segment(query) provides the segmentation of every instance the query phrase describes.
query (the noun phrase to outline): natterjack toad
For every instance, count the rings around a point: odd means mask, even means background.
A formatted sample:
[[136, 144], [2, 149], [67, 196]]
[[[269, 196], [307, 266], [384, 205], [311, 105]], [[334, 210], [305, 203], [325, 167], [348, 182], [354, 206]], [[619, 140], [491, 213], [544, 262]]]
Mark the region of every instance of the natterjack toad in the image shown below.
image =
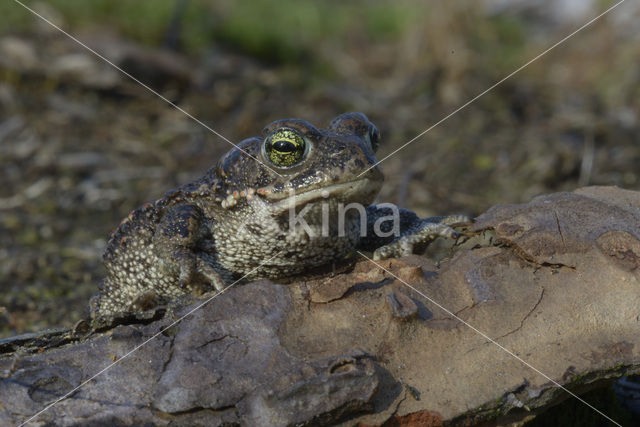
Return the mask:
[[198, 293], [213, 289], [222, 289], [237, 279], [278, 278], [295, 275], [314, 267], [342, 259], [357, 249], [373, 251], [376, 259], [412, 253], [415, 244], [427, 242], [437, 237], [457, 238], [457, 233], [449, 226], [470, 221], [465, 216], [453, 216], [421, 219], [411, 212], [387, 204], [370, 206], [381, 188], [383, 177], [374, 155], [380, 137], [376, 128], [362, 113], [346, 113], [335, 118], [326, 130], [318, 129], [304, 120], [288, 119], [273, 122], [264, 129], [261, 137], [247, 139], [223, 156], [217, 165], [200, 178], [166, 194], [160, 199], [135, 209], [111, 236], [103, 257], [108, 275], [91, 301], [92, 317], [142, 310], [185, 293]]

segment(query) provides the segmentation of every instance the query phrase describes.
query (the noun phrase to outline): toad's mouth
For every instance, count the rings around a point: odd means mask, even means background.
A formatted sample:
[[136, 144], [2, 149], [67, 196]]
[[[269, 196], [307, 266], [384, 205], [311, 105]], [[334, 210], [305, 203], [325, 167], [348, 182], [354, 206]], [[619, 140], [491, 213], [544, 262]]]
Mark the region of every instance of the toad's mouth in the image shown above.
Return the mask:
[[381, 188], [382, 182], [368, 178], [363, 178], [355, 180], [308, 190], [303, 192], [296, 192], [292, 190], [288, 193], [283, 193], [275, 194], [273, 193], [265, 194], [266, 198], [273, 200], [271, 207], [274, 211], [284, 211], [296, 207], [300, 207], [308, 203], [319, 200], [336, 201], [346, 203], [361, 203], [368, 206], [375, 198]]

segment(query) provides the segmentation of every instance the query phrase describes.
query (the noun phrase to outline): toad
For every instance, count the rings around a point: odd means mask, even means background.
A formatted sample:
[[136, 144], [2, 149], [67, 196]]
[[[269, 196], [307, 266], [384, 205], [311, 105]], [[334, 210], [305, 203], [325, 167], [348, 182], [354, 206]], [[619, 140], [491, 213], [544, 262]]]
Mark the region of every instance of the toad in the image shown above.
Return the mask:
[[387, 204], [371, 205], [383, 184], [383, 175], [374, 156], [380, 137], [378, 130], [363, 113], [345, 113], [332, 120], [327, 129], [319, 129], [304, 120], [294, 119], [278, 120], [266, 126], [261, 136], [244, 140], [227, 153], [204, 176], [167, 193], [162, 198], [135, 209], [111, 235], [103, 256], [107, 275], [90, 304], [92, 317], [145, 310], [185, 293], [200, 293], [215, 289], [220, 290], [238, 280], [277, 279], [297, 275], [310, 269], [343, 259], [356, 250], [372, 251], [375, 259], [411, 254], [417, 245], [424, 245], [438, 237], [454, 239], [459, 236], [452, 226], [470, 222], [469, 218], [459, 215], [421, 219], [413, 212]]

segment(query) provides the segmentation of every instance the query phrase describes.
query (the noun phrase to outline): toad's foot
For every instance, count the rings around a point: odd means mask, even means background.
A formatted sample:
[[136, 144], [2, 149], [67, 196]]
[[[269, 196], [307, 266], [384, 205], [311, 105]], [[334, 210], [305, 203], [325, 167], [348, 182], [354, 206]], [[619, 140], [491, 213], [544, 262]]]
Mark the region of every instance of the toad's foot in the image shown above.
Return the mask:
[[199, 276], [205, 279], [206, 282], [217, 291], [221, 291], [226, 287], [224, 281], [219, 273], [207, 262], [206, 255], [201, 252], [194, 253], [185, 248], [180, 248], [181, 252], [177, 250], [174, 251], [174, 260], [178, 263], [180, 270], [178, 279], [180, 288], [184, 290], [190, 289], [193, 294], [201, 294], [207, 289], [200, 286], [194, 285], [200, 282], [195, 279]]
[[439, 237], [443, 237], [455, 240], [461, 235], [451, 227], [456, 226], [460, 226], [470, 224], [473, 222], [471, 218], [461, 215], [452, 215], [450, 216], [434, 217], [421, 219], [417, 225], [396, 240], [389, 244], [380, 247], [375, 250], [373, 254], [373, 260], [380, 260], [395, 257], [411, 255], [414, 251], [415, 244], [426, 244], [434, 240]]
[[227, 286], [224, 281], [221, 275], [200, 255], [197, 260], [197, 270], [200, 274], [206, 278], [209, 283], [217, 291], [221, 291]]

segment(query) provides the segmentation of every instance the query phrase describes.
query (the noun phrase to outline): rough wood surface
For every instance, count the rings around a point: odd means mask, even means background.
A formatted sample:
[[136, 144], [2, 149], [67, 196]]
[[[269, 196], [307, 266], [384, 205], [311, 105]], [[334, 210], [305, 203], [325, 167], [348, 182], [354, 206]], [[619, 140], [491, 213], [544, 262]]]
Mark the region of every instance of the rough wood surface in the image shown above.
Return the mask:
[[[456, 248], [454, 255], [438, 264], [420, 255], [380, 262], [387, 272], [363, 258], [345, 273], [283, 286], [266, 281], [235, 286], [141, 347], [131, 355], [37, 417], [33, 422], [66, 425], [105, 423], [175, 425], [328, 425], [410, 425], [473, 424], [496, 418], [498, 422], [521, 420], [568, 396], [549, 378], [578, 394], [607, 380], [640, 370], [640, 193], [609, 187], [588, 187], [573, 192], [540, 196], [527, 205], [498, 205], [479, 217], [474, 227], [478, 234]], [[165, 308], [95, 330], [54, 331], [0, 341], [0, 425], [21, 423], [196, 307], [200, 302], [186, 297]], [[547, 376], [541, 375], [436, 305], [439, 304]]]

